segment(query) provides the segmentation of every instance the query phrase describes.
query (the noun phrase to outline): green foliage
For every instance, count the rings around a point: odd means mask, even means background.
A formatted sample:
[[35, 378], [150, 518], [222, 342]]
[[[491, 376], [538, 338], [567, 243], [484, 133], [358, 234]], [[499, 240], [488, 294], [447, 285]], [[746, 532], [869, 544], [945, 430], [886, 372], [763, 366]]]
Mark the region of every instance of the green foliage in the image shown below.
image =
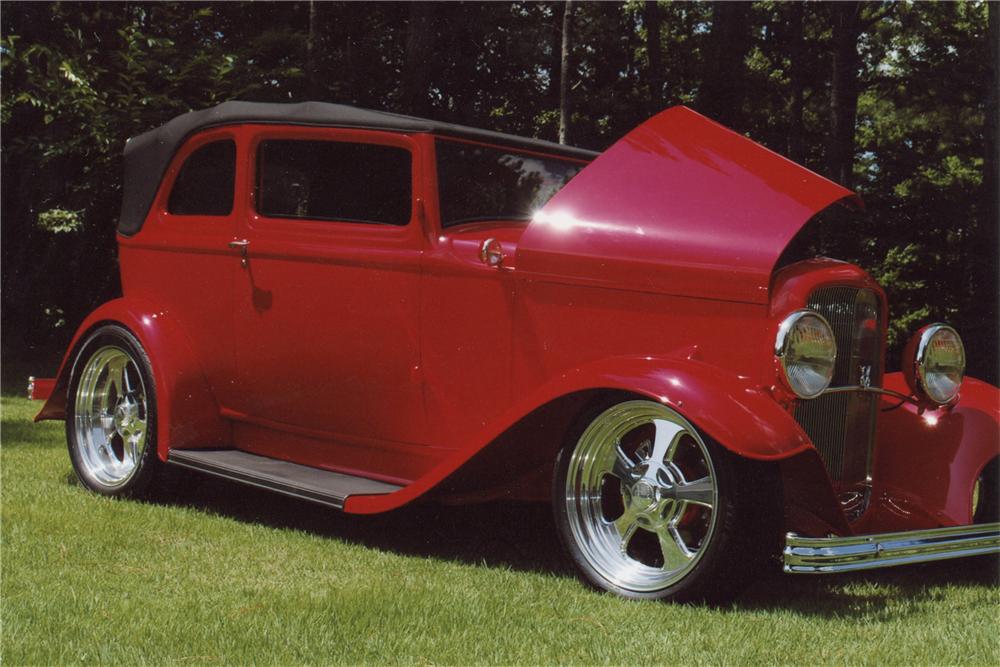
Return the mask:
[[881, 262], [875, 264], [872, 271], [873, 277], [891, 293], [890, 302], [890, 325], [888, 333], [889, 348], [899, 349], [906, 341], [908, 335], [927, 322], [931, 314], [931, 306], [921, 302], [920, 297], [928, 282], [922, 279], [923, 254], [917, 244], [910, 243], [904, 246], [895, 246], [890, 248]]
[[[72, 328], [94, 305], [118, 292], [114, 229], [121, 192], [121, 154], [124, 141], [181, 113], [231, 99], [270, 101], [324, 100], [402, 112], [418, 111], [443, 120], [554, 139], [558, 129], [562, 5], [554, 2], [458, 3], [430, 6], [429, 28], [414, 22], [413, 6], [403, 3], [7, 3], [0, 17], [2, 157], [3, 321], [41, 350], [57, 353], [67, 334], [53, 334], [42, 308], [61, 307]], [[958, 3], [863, 3], [858, 10], [857, 124], [853, 140], [854, 186], [867, 202], [867, 219], [842, 237], [822, 239], [822, 252], [857, 262], [882, 280], [892, 299], [892, 352], [925, 317], [950, 320], [981, 353], [970, 357], [974, 373], [997, 380], [997, 255], [991, 231], [997, 227], [996, 184], [985, 179], [989, 86], [997, 86], [988, 55], [986, 2]], [[601, 150], [664, 105], [687, 104], [722, 114], [734, 129], [823, 173], [829, 172], [833, 27], [839, 4], [762, 1], [734, 10], [717, 4], [658, 2], [660, 70], [649, 70], [648, 4], [633, 0], [623, 3], [576, 3], [570, 77], [573, 143]], [[422, 89], [410, 91], [413, 72], [426, 60], [431, 65]], [[425, 28], [425, 52], [408, 53], [408, 36]], [[721, 40], [725, 11], [741, 15]]]
[[897, 350], [909, 333], [930, 320], [944, 320], [955, 324], [975, 353], [969, 356], [975, 372], [996, 379], [996, 249], [988, 246], [988, 226], [997, 226], [996, 213], [985, 204], [995, 195], [997, 184], [983, 182], [985, 102], [991, 78], [985, 32], [987, 8], [985, 3], [899, 4], [890, 15], [873, 25], [865, 43], [867, 65], [858, 107], [856, 182], [868, 204], [872, 229], [862, 262], [887, 288], [892, 306], [891, 341]]
[[82, 227], [82, 218], [79, 211], [71, 211], [56, 208], [41, 212], [38, 216], [38, 226], [43, 230], [58, 234], [79, 231]]

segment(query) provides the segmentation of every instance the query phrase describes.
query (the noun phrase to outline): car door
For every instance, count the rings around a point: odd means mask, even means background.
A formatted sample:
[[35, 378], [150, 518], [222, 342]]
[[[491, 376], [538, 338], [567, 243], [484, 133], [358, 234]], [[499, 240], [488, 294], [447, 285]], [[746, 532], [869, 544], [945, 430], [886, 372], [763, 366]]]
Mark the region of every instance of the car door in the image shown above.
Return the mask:
[[239, 230], [246, 259], [235, 293], [236, 401], [227, 416], [244, 425], [235, 432], [236, 446], [317, 465], [410, 478], [421, 472], [424, 458], [416, 447], [424, 443], [425, 423], [418, 326], [422, 236], [415, 204], [414, 143], [409, 137], [381, 132], [325, 128], [259, 126], [250, 139], [250, 206]]
[[[436, 158], [428, 168], [434, 174], [435, 196], [429, 198], [428, 217], [434, 230], [425, 259], [423, 303], [423, 358], [426, 371], [429, 425], [438, 441], [458, 447], [481, 438], [485, 426], [509, 409], [513, 399], [511, 378], [513, 341], [518, 286], [516, 261], [519, 241], [533, 212], [585, 165], [584, 161], [449, 137], [435, 137], [429, 148]], [[486, 250], [492, 247], [503, 255], [499, 262], [490, 262]]]

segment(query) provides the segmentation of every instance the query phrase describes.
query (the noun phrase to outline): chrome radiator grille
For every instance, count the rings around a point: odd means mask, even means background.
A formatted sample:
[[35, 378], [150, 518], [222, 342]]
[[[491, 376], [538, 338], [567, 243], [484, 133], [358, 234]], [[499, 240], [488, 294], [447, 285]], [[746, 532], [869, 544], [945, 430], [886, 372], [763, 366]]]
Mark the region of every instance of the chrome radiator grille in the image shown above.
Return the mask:
[[[877, 400], [873, 394], [851, 392], [824, 395], [815, 399], [800, 401], [794, 416], [818, 449], [833, 481], [860, 482], [866, 479], [869, 472], [871, 447], [877, 410]], [[864, 385], [881, 386], [881, 333], [880, 310], [877, 295], [870, 290], [847, 287], [824, 287], [810, 294], [808, 306], [826, 318], [834, 332], [838, 353], [831, 387]]]

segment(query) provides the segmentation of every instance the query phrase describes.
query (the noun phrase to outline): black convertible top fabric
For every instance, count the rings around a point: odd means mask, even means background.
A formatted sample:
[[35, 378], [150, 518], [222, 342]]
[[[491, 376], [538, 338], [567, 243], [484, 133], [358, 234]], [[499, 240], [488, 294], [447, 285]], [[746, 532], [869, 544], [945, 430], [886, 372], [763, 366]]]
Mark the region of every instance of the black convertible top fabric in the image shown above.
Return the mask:
[[242, 123], [266, 123], [342, 127], [410, 132], [425, 132], [556, 154], [581, 159], [593, 159], [598, 153], [544, 141], [391, 113], [362, 109], [344, 105], [316, 102], [285, 104], [230, 101], [208, 109], [186, 113], [173, 119], [164, 125], [129, 140], [124, 150], [124, 179], [122, 208], [118, 224], [118, 232], [129, 237], [139, 231], [148, 213], [162, 178], [173, 156], [188, 136], [197, 131], [210, 127]]

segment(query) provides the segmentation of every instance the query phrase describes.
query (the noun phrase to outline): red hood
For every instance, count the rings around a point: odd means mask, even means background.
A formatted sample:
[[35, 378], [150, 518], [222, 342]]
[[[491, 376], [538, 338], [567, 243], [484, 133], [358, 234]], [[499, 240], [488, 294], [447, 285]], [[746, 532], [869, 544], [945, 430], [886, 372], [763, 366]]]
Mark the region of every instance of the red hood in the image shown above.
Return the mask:
[[786, 245], [813, 215], [835, 202], [848, 198], [861, 205], [851, 191], [684, 107], [673, 107], [651, 118], [625, 136], [579, 173], [538, 212], [518, 243], [517, 268], [526, 273], [595, 285], [766, 304], [771, 271]]

